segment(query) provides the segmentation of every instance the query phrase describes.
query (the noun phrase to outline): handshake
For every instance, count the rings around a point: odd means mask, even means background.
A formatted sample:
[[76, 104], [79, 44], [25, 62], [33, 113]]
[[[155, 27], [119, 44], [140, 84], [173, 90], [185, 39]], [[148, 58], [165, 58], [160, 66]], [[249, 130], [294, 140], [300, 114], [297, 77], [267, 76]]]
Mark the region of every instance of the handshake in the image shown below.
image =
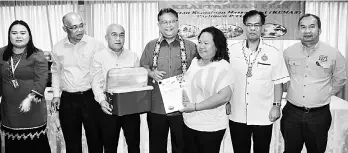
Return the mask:
[[27, 95], [27, 96], [22, 102], [19, 107], [20, 111], [20, 112], [25, 113], [29, 111], [30, 111], [31, 103], [32, 102], [38, 103], [41, 102], [41, 101], [43, 97], [43, 96], [40, 95], [32, 91]]

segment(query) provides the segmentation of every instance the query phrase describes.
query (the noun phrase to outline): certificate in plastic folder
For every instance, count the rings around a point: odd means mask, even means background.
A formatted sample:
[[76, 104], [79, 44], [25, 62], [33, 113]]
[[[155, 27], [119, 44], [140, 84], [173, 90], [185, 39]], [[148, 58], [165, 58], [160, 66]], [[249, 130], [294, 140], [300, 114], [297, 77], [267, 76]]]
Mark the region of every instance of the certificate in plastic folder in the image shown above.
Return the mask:
[[183, 86], [184, 82], [182, 78], [182, 75], [178, 75], [178, 76], [171, 77], [166, 79], [164, 79], [158, 82], [160, 91], [162, 96], [163, 101], [166, 113], [170, 113], [178, 111], [184, 108], [183, 104]]

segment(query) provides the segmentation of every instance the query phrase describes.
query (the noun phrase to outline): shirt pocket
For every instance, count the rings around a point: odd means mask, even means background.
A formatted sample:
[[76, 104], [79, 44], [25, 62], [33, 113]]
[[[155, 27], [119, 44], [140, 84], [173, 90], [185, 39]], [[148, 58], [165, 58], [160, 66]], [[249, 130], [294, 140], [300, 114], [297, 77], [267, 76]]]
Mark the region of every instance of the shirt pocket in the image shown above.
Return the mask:
[[[255, 75], [256, 79], [261, 80], [269, 80], [271, 77], [271, 73], [272, 67], [270, 63], [257, 62], [256, 65], [256, 69], [255, 74], [252, 75]], [[253, 70], [252, 73], [254, 73]]]
[[329, 76], [331, 72], [331, 64], [329, 63], [321, 63], [320, 65], [316, 65], [314, 71], [315, 72], [317, 77], [321, 78]]
[[300, 73], [299, 72], [300, 66], [301, 65], [301, 61], [299, 60], [289, 60], [288, 63], [290, 70], [291, 73], [294, 74]]

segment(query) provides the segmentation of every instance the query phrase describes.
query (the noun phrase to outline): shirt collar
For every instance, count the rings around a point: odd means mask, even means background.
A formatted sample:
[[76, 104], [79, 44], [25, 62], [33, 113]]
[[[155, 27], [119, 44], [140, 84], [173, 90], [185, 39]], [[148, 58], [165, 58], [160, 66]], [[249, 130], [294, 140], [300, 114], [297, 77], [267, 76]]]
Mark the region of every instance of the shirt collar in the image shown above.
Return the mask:
[[120, 57], [125, 54], [126, 50], [126, 48], [125, 50], [123, 46], [122, 51], [120, 55], [118, 56], [117, 56], [116, 52], [112, 50], [108, 47], [107, 47], [109, 52], [113, 55], [118, 57]]
[[304, 51], [308, 50], [309, 52], [307, 53], [310, 53], [318, 49], [320, 45], [320, 41], [318, 41], [317, 44], [313, 45], [315, 46], [311, 48], [308, 48], [301, 43], [301, 44], [303, 51]]
[[[177, 34], [173, 42], [171, 42], [175, 44], [176, 42], [180, 42], [179, 35]], [[161, 39], [161, 44], [164, 42], [166, 42], [167, 45], [169, 43], [167, 41], [163, 41], [165, 40], [163, 36]]]
[[[260, 38], [260, 41], [258, 46], [258, 50], [260, 50], [264, 48], [264, 42], [262, 38]], [[243, 49], [248, 49], [247, 45], [246, 47], [247, 41], [247, 39], [245, 39], [242, 44], [243, 48], [241, 49], [245, 50]]]
[[[83, 36], [79, 43], [84, 42], [82, 43], [87, 43], [87, 37], [88, 36], [84, 35]], [[67, 38], [66, 36], [65, 39], [64, 44], [69, 44], [73, 45], [69, 40], [68, 36]]]

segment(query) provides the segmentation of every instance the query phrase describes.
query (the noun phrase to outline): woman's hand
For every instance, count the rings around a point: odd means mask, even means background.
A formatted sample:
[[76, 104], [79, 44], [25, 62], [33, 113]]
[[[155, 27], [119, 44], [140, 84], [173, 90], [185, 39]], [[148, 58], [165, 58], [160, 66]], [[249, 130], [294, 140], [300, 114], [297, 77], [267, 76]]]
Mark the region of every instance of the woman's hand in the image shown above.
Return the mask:
[[31, 102], [34, 100], [35, 96], [32, 94], [28, 94], [28, 95], [22, 102], [19, 107], [20, 108], [20, 112], [24, 113], [29, 111], [31, 106]]
[[196, 104], [194, 103], [187, 102], [183, 102], [184, 108], [179, 111], [181, 112], [190, 113], [196, 111]]

